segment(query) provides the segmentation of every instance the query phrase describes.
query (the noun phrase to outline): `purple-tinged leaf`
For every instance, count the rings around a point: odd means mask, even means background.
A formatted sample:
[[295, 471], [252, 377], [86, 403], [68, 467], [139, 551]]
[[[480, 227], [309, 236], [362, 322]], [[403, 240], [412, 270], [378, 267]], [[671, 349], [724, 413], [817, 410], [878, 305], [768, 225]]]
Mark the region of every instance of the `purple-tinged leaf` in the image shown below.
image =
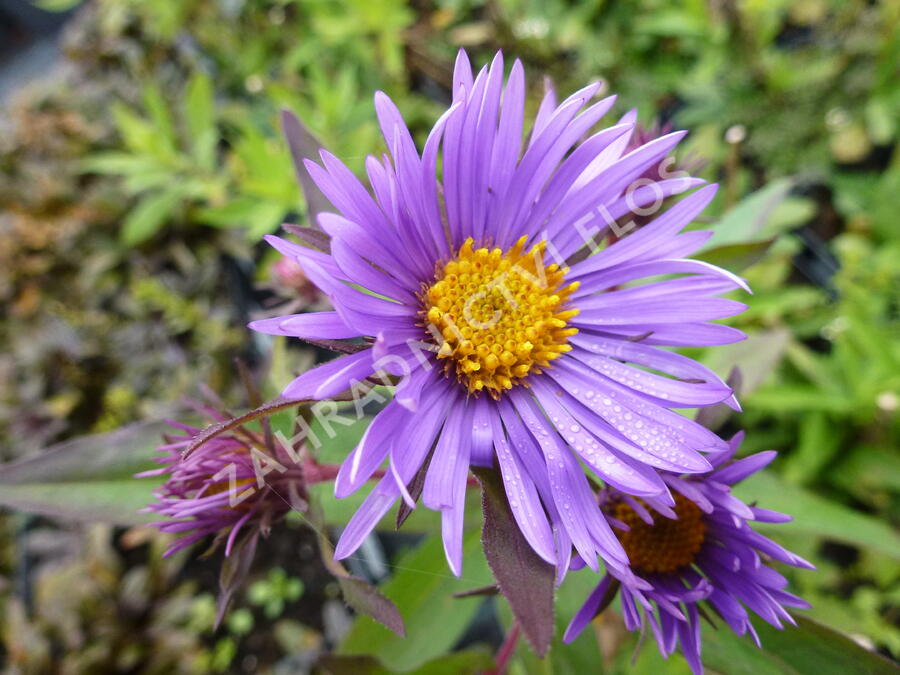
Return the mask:
[[484, 519], [482, 538], [484, 553], [502, 594], [508, 601], [514, 615], [527, 639], [538, 656], [543, 657], [548, 650], [554, 633], [554, 568], [536, 554], [521, 533], [509, 506], [500, 475], [494, 470], [479, 469], [475, 472], [481, 484]]
[[395, 604], [387, 598], [368, 582], [353, 576], [337, 576], [338, 583], [340, 584], [345, 602], [356, 611], [367, 615], [402, 637], [405, 637], [405, 627], [401, 616]]
[[[734, 412], [733, 410], [723, 403], [719, 403], [714, 405], [702, 408], [697, 413], [695, 418], [697, 422], [708, 429], [714, 431], [721, 427]], [[726, 379], [726, 384], [732, 389], [734, 396], [739, 397], [741, 392], [742, 382], [742, 377], [740, 368], [734, 366]]]
[[287, 232], [293, 235], [305, 245], [325, 253], [330, 252], [330, 238], [327, 234], [320, 230], [312, 227], [304, 226], [288, 223], [283, 223], [282, 228]]
[[[429, 467], [433, 453], [433, 448], [407, 487], [407, 491], [414, 502], [418, 502], [423, 489], [428, 467]], [[395, 529], [399, 530], [413, 511], [406, 502], [401, 499], [398, 509], [396, 520]]]
[[38, 455], [0, 466], [0, 505], [52, 517], [85, 522], [103, 522], [122, 525], [132, 525], [152, 522], [160, 517], [139, 512], [152, 500], [151, 492], [157, 483], [133, 478], [134, 474], [154, 467], [153, 458], [165, 432], [172, 429], [161, 422], [146, 422], [128, 426], [112, 432], [80, 437], [52, 446]]
[[314, 500], [310, 499], [308, 513], [309, 522], [318, 535], [320, 554], [323, 564], [329, 572], [335, 576], [342, 590], [344, 601], [357, 612], [368, 616], [377, 621], [401, 637], [405, 637], [406, 632], [404, 622], [396, 605], [373, 586], [364, 580], [350, 575], [339, 561], [335, 560], [333, 548], [324, 530], [324, 516], [320, 505]]
[[348, 342], [344, 340], [321, 339], [305, 338], [298, 338], [309, 344], [332, 351], [343, 354], [354, 354], [364, 350], [370, 348], [371, 344], [359, 342]]
[[224, 558], [220, 571], [219, 582], [220, 591], [217, 601], [217, 607], [215, 627], [218, 627], [225, 615], [234, 593], [246, 582], [255, 554], [259, 535], [258, 531], [252, 531], [238, 541], [232, 549], [231, 554]]
[[[311, 404], [314, 401], [303, 399], [288, 399], [279, 397], [242, 415], [210, 425], [194, 438], [184, 451], [184, 456], [187, 456], [210, 440], [224, 433], [261, 417], [267, 416], [288, 408]], [[353, 400], [349, 397], [332, 397], [332, 400], [339, 401]]]
[[329, 201], [315, 184], [304, 164], [304, 159], [318, 161], [319, 151], [324, 147], [293, 112], [283, 109], [280, 115], [282, 127], [290, 152], [298, 181], [307, 205], [308, 220], [312, 228], [318, 228], [317, 215], [322, 212], [335, 210]]
[[748, 333], [746, 340], [718, 347], [710, 352], [704, 364], [718, 372], [728, 371], [734, 367], [738, 367], [742, 375], [742, 396], [747, 397], [762, 385], [772, 375], [784, 356], [791, 342], [791, 332], [782, 328], [776, 328], [755, 333]]
[[131, 478], [134, 473], [153, 467], [152, 460], [156, 449], [162, 442], [163, 434], [172, 431], [171, 426], [159, 421], [137, 423], [106, 433], [82, 436], [53, 445], [39, 454], [0, 466], [0, 484], [49, 483]]
[[499, 589], [497, 585], [493, 584], [455, 593], [453, 595], [454, 598], [462, 598], [478, 596], [493, 596], [499, 594]]

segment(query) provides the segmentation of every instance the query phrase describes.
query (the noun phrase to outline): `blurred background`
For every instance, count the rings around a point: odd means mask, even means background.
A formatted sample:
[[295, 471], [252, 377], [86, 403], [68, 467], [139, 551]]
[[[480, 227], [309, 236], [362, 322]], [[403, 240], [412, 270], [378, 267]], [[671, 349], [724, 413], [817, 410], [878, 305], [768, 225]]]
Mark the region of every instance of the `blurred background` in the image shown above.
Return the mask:
[[[305, 210], [276, 118], [280, 107], [292, 108], [327, 147], [358, 171], [368, 153], [383, 152], [371, 96], [381, 88], [397, 101], [419, 142], [448, 101], [453, 56], [463, 46], [479, 68], [498, 48], [525, 61], [534, 112], [546, 74], [565, 95], [598, 77], [620, 96], [615, 113], [638, 107], [642, 124], [690, 129], [678, 160], [703, 165], [698, 174], [723, 185], [709, 215], [724, 232], [704, 257], [746, 276], [754, 290], [749, 310], [732, 321], [752, 339], [701, 357], [723, 375], [736, 363], [744, 370], [743, 414], [723, 430], [747, 429], [746, 451], [774, 448], [782, 454], [756, 490], [765, 506], [793, 513], [799, 522], [772, 536], [818, 565], [818, 572], [791, 575], [797, 591], [814, 604], [810, 615], [886, 655], [900, 656], [900, 557], [894, 533], [900, 518], [900, 261], [898, 117], [900, 110], [900, 4], [894, 0], [634, 0], [39, 0], [0, 0], [0, 462], [13, 460], [75, 437], [169, 414], [179, 400], [209, 386], [231, 406], [244, 404], [233, 361], [239, 356], [260, 372], [277, 360], [266, 386], [273, 394], [290, 372], [323, 356], [311, 348], [261, 342], [244, 327], [252, 317], [318, 308], [324, 303], [297, 268], [279, 262], [260, 239], [284, 222], [304, 222]], [[0, 513], [0, 666], [13, 673], [303, 672], [324, 645], [364, 643], [334, 588], [323, 586], [315, 552], [300, 528], [267, 544], [254, 579], [221, 630], [213, 631], [216, 566], [186, 554], [161, 561], [164, 538], [147, 530], [61, 522], [11, 511]], [[628, 666], [631, 650], [612, 626], [593, 645], [554, 660], [554, 672], [582, 672], [579, 663], [614, 672], [661, 672], [653, 653]], [[438, 627], [443, 651], [478, 641], [470, 626], [484, 606], [466, 600], [466, 614]], [[393, 641], [387, 667], [410, 670], [440, 653], [407, 653]], [[416, 548], [396, 565], [414, 569], [430, 553]], [[582, 598], [570, 591], [559, 612], [571, 614]], [[523, 672], [537, 672], [524, 654], [513, 664]], [[685, 672], [685, 662], [674, 656], [665, 672]], [[413, 584], [400, 570], [391, 583]]]

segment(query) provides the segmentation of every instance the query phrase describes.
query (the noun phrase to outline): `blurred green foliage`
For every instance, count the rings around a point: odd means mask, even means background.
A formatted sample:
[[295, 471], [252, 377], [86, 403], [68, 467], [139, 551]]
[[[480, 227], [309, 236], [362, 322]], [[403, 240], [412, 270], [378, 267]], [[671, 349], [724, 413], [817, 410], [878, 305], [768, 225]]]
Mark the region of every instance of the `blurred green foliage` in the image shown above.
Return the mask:
[[[755, 292], [736, 324], [754, 337], [736, 350], [706, 357], [723, 372], [735, 361], [745, 363], [745, 412], [725, 429], [747, 428], [746, 451], [775, 447], [778, 493], [801, 509], [815, 495], [844, 512], [893, 529], [900, 523], [900, 233], [895, 222], [900, 166], [897, 144], [900, 3], [893, 0], [748, 0], [744, 2], [563, 0], [95, 0], [80, 7], [64, 40], [65, 62], [52, 77], [20, 92], [0, 111], [0, 298], [7, 309], [0, 324], [0, 431], [5, 459], [69, 436], [110, 429], [139, 417], [156, 417], [202, 382], [234, 401], [232, 358], [255, 353], [244, 324], [275, 257], [254, 244], [283, 220], [302, 221], [304, 209], [276, 122], [279, 107], [295, 110], [326, 146], [358, 171], [366, 154], [383, 151], [370, 97], [377, 88], [394, 97], [420, 142], [448, 97], [453, 55], [463, 45], [480, 65], [498, 48], [525, 61], [534, 107], [546, 73], [566, 93], [599, 76], [620, 96], [617, 112], [638, 106], [642, 122], [668, 121], [691, 130], [685, 151], [708, 161], [701, 175], [724, 185], [708, 216], [726, 218], [706, 257], [746, 275]], [[245, 605], [262, 608], [262, 617], [244, 612], [214, 638], [202, 606], [210, 597], [182, 584], [163, 589], [153, 554], [114, 574], [92, 562], [38, 572], [50, 618], [37, 622], [6, 589], [0, 597], [6, 652], [24, 672], [39, 672], [59, 649], [82, 650], [76, 669], [108, 661], [111, 644], [119, 645], [123, 669], [141, 663], [142, 672], [169, 672], [172, 653], [188, 672], [227, 671], [239, 652], [289, 605], [308, 598], [293, 571], [256, 582]], [[775, 536], [816, 563], [820, 572], [791, 578], [815, 608], [808, 614], [894, 655], [900, 654], [898, 560], [820, 528]], [[660, 672], [663, 663], [647, 648], [631, 671], [629, 641], [611, 618], [598, 627], [603, 656], [589, 634], [553, 660], [557, 672], [574, 672], [602, 661], [613, 672]], [[298, 622], [279, 619], [265, 667], [312, 639]], [[109, 604], [90, 599], [93, 592], [144, 610], [129, 633], [114, 626]], [[67, 578], [106, 585], [53, 604]], [[0, 590], [13, 584], [12, 545], [0, 546]], [[279, 351], [283, 372], [309, 360], [309, 354]], [[513, 663], [516, 672], [541, 672], [522, 648]], [[749, 193], [791, 195], [773, 211]], [[582, 597], [573, 581], [559, 613], [572, 612]], [[70, 0], [43, 0], [37, 4], [57, 10], [81, 4]], [[366, 628], [355, 625], [346, 644], [352, 648]], [[684, 663], [673, 657], [666, 672], [683, 672]], [[0, 542], [17, 536], [4, 520]], [[292, 296], [276, 284], [275, 297]]]

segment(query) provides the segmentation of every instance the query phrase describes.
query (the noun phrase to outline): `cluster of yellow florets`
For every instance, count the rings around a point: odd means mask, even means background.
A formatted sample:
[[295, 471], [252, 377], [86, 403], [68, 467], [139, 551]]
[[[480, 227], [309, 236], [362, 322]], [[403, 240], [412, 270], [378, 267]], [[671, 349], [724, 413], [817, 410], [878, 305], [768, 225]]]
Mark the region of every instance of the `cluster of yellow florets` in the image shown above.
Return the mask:
[[448, 375], [454, 369], [458, 379], [473, 393], [486, 390], [495, 398], [571, 349], [567, 341], [578, 329], [567, 327], [567, 322], [578, 313], [578, 309], [563, 309], [567, 298], [578, 286], [578, 281], [562, 287], [565, 271], [557, 264], [543, 265], [545, 241], [535, 245], [527, 252], [523, 252], [526, 240], [523, 236], [506, 254], [499, 248], [475, 248], [471, 237], [464, 243], [455, 257], [438, 270], [435, 281], [423, 294], [423, 311], [426, 327], [439, 344], [438, 358], [444, 360]]

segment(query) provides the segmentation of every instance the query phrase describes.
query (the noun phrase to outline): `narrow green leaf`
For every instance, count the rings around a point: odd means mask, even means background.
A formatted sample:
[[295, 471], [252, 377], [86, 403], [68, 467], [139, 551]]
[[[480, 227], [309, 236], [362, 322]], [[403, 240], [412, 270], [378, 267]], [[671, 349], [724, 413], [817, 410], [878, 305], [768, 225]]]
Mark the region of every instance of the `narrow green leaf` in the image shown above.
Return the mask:
[[762, 649], [758, 649], [748, 636], [740, 637], [724, 627], [714, 631], [704, 625], [704, 642], [703, 660], [705, 665], [720, 672], [738, 675], [755, 675], [759, 673], [778, 675], [879, 675], [897, 674], [898, 669], [886, 659], [863, 648], [845, 635], [805, 617], [797, 616], [798, 626], [779, 630], [759, 620], [753, 622], [762, 643]]
[[159, 231], [178, 206], [181, 199], [180, 191], [174, 190], [166, 190], [143, 197], [126, 217], [120, 234], [123, 244], [133, 246], [146, 241]]
[[148, 80], [144, 86], [142, 94], [144, 105], [156, 132], [156, 141], [160, 146], [164, 146], [167, 152], [174, 154], [177, 142], [170, 109], [159, 88], [154, 81]]
[[0, 504], [16, 509], [70, 519], [128, 524], [149, 522], [159, 517], [137, 512], [152, 500], [151, 492], [160, 480], [132, 478], [134, 473], [155, 467], [152, 459], [167, 427], [162, 423], [146, 423], [129, 426], [110, 433], [82, 437], [56, 445], [38, 455], [0, 467]]
[[83, 160], [79, 163], [82, 171], [86, 172], [111, 175], [119, 175], [142, 174], [149, 171], [158, 171], [161, 167], [153, 158], [124, 152], [111, 152], [94, 153]]
[[[489, 650], [482, 648], [472, 648], [436, 658], [411, 671], [409, 675], [474, 675], [488, 671], [494, 664], [494, 659]], [[323, 654], [316, 664], [316, 671], [331, 675], [391, 675], [392, 671], [384, 667], [375, 659], [369, 656], [354, 656], [330, 654]]]
[[817, 536], [853, 545], [900, 560], [900, 535], [888, 525], [874, 518], [862, 514], [833, 501], [818, 496], [800, 487], [789, 485], [771, 472], [760, 472], [735, 487], [735, 494], [748, 503], [756, 501], [763, 507], [786, 513], [794, 517], [793, 522], [775, 525], [756, 524], [755, 528], [761, 531], [769, 530], [783, 536], [797, 534]]
[[407, 638], [401, 638], [366, 616], [359, 616], [337, 652], [342, 654], [371, 655], [389, 669], [403, 672], [412, 670], [449, 651], [467, 626], [483, 599], [479, 598], [453, 598], [453, 593], [488, 584], [491, 579], [481, 548], [478, 531], [465, 536], [463, 548], [463, 577], [459, 579], [448, 573], [440, 537], [431, 537], [418, 548], [403, 555], [397, 563], [396, 574], [380, 588], [395, 603], [403, 616], [407, 629]]
[[769, 232], [767, 225], [776, 208], [787, 196], [794, 183], [791, 179], [781, 179], [774, 182], [748, 196], [722, 216], [714, 228], [715, 234], [701, 251], [709, 251], [726, 245], [743, 244], [769, 239], [778, 232]]
[[215, 152], [218, 141], [218, 131], [216, 126], [214, 92], [211, 80], [205, 73], [196, 72], [188, 84], [184, 102], [184, 111], [187, 124], [187, 129], [194, 159], [203, 170], [210, 171], [215, 168]]
[[0, 485], [0, 505], [14, 509], [62, 519], [86, 522], [102, 522], [121, 525], [143, 524], [160, 520], [158, 515], [138, 513], [152, 501], [152, 490], [162, 482], [148, 479], [124, 479], [120, 480], [75, 481], [68, 483], [9, 485]]
[[152, 461], [156, 447], [162, 443], [163, 434], [171, 432], [173, 428], [162, 422], [144, 422], [127, 426], [107, 433], [83, 436], [53, 445], [35, 456], [22, 459], [2, 466], [0, 473], [0, 485], [11, 484], [49, 483], [97, 480], [116, 480], [132, 477], [134, 473], [154, 467]]
[[776, 239], [771, 238], [752, 242], [727, 244], [708, 249], [699, 254], [697, 258], [736, 273], [739, 273], [762, 260]]
[[834, 429], [826, 414], [820, 411], [811, 411], [799, 421], [800, 433], [799, 444], [783, 459], [782, 474], [788, 483], [810, 484], [825, 467], [832, 465], [843, 440], [841, 430]]
[[117, 128], [127, 149], [137, 154], [146, 155], [158, 155], [158, 147], [156, 143], [156, 131], [151, 123], [139, 116], [123, 104], [119, 103], [114, 103], [111, 110]]
[[50, 12], [62, 12], [69, 11], [83, 2], [83, 0], [32, 0], [32, 4], [41, 9]]
[[741, 395], [746, 396], [758, 389], [772, 373], [781, 361], [790, 340], [790, 332], [781, 328], [748, 335], [746, 340], [710, 350], [704, 360], [707, 365], [718, 373], [730, 372], [735, 367], [739, 369], [741, 374]]

